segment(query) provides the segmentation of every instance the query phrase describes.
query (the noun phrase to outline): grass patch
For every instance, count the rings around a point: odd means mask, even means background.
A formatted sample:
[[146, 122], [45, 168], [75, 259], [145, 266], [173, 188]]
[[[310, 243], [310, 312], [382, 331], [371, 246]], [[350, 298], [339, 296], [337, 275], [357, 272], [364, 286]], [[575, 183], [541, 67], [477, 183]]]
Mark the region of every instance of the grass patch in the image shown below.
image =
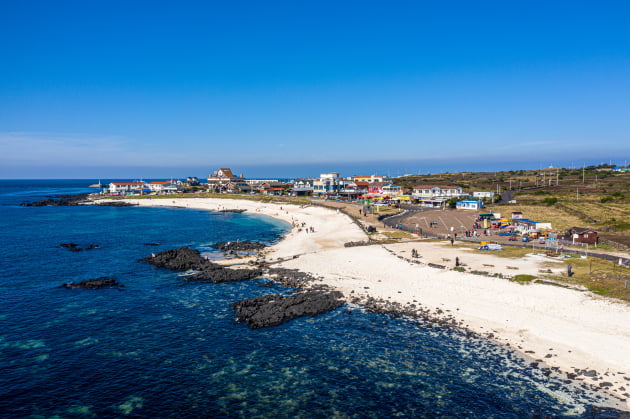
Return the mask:
[[536, 277], [532, 275], [522, 274], [518, 274], [520, 275], [516, 275], [509, 279], [511, 282], [515, 282], [521, 284], [528, 284], [536, 278]]
[[381, 233], [389, 238], [396, 239], [397, 239], [411, 238], [416, 237], [410, 233], [409, 233], [402, 231], [395, 231], [391, 232], [389, 231], [385, 231]]

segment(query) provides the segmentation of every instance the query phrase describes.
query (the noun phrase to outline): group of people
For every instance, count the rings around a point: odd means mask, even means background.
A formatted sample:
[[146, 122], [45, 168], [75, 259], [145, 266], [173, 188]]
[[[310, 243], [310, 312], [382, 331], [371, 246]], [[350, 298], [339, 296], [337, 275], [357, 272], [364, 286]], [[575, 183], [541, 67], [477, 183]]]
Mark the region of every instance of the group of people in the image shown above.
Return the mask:
[[315, 233], [315, 231], [314, 227], [311, 226], [307, 227], [305, 222], [301, 222], [293, 221], [292, 223], [292, 227], [296, 228], [297, 227], [298, 228], [298, 232], [305, 230], [306, 233]]

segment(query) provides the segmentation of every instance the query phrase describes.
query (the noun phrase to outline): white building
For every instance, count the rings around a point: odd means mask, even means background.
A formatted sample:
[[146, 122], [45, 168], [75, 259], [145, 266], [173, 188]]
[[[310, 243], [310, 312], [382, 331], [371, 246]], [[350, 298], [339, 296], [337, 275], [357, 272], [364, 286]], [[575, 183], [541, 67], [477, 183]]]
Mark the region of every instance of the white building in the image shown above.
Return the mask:
[[379, 182], [385, 182], [389, 181], [389, 177], [385, 176], [373, 175], [369, 175], [371, 176], [353, 176], [351, 179], [356, 182], [366, 182], [370, 183]]
[[314, 180], [313, 185], [313, 194], [324, 194], [330, 192], [337, 192], [340, 187], [340, 176], [338, 172], [331, 172], [327, 173], [321, 174], [319, 179]]
[[163, 193], [173, 193], [177, 191], [177, 186], [171, 181], [154, 181], [146, 183], [146, 187], [152, 191], [150, 192]]
[[135, 193], [141, 191], [145, 186], [145, 182], [113, 182], [109, 184], [109, 190], [110, 194], [122, 194], [132, 192], [130, 193]]
[[493, 199], [495, 192], [489, 191], [491, 192], [481, 191], [475, 191], [477, 192], [473, 192], [473, 197], [480, 199]]
[[456, 201], [456, 208], [458, 209], [469, 210], [478, 210], [484, 207], [483, 201], [481, 200], [464, 200], [460, 201]]
[[461, 187], [453, 186], [434, 186], [430, 187], [426, 187], [414, 188], [412, 196], [417, 199], [445, 200], [452, 198], [455, 198], [466, 195], [463, 192]]

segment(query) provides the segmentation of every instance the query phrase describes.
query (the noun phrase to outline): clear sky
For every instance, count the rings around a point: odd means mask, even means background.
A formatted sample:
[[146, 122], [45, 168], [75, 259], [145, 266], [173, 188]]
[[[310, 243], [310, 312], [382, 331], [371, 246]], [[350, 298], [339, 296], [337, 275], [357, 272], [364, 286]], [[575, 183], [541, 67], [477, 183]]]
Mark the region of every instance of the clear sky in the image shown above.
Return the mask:
[[346, 175], [390, 172], [394, 174], [443, 171], [516, 169], [606, 163], [622, 164], [630, 159], [630, 1], [285, 1], [1, 1], [0, 5], [0, 178], [119, 178], [203, 176], [223, 166], [250, 177], [314, 175], [334, 169]]

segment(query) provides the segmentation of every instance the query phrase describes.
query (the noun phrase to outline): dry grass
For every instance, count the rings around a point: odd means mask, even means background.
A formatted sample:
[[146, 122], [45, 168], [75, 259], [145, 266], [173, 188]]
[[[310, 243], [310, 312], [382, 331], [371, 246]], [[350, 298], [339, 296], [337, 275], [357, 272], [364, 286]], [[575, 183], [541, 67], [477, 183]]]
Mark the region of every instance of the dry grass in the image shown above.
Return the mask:
[[404, 231], [385, 231], [380, 234], [382, 234], [389, 238], [400, 239], [416, 238], [414, 234], [408, 233]]
[[575, 226], [583, 226], [585, 222], [575, 215], [569, 214], [562, 210], [553, 206], [531, 205], [522, 205], [517, 204], [506, 206], [507, 211], [501, 215], [509, 217], [511, 212], [516, 211], [522, 212], [524, 217], [539, 222], [551, 222], [553, 230], [559, 230], [563, 231]]

